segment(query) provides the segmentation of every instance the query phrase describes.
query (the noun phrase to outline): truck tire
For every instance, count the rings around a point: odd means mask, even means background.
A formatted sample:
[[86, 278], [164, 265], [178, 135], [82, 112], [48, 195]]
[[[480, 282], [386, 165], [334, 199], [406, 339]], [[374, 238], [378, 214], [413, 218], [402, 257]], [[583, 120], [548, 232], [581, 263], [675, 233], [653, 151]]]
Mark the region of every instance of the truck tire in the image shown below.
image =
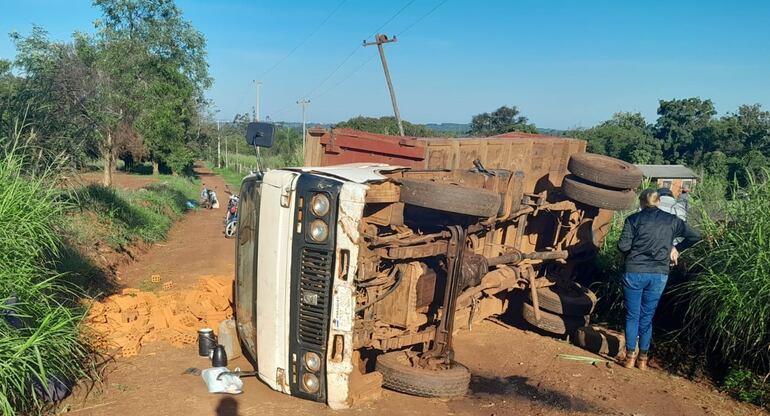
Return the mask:
[[[584, 316], [592, 313], [597, 301], [595, 294], [590, 290], [576, 283], [572, 282], [567, 286], [556, 285], [537, 289], [539, 307], [544, 310], [560, 315], [575, 316]], [[527, 291], [528, 299], [532, 301], [531, 291]]]
[[632, 208], [636, 198], [636, 193], [632, 190], [610, 190], [586, 183], [573, 175], [569, 175], [564, 177], [562, 184], [562, 189], [564, 193], [568, 198], [594, 207], [615, 210], [623, 210]]
[[625, 350], [625, 338], [623, 334], [609, 329], [587, 326], [578, 328], [575, 332], [575, 336], [571, 340], [573, 344], [588, 351], [613, 358], [620, 357]]
[[461, 364], [453, 362], [449, 369], [441, 370], [430, 370], [411, 366], [405, 351], [397, 351], [383, 354], [377, 358], [376, 369], [383, 375], [383, 385], [390, 389], [404, 393], [421, 397], [451, 398], [465, 395], [468, 391], [471, 376], [469, 370]]
[[551, 333], [559, 335], [572, 334], [578, 328], [589, 324], [589, 315], [581, 316], [564, 316], [558, 315], [542, 310], [540, 312], [541, 319], [537, 320], [535, 316], [535, 309], [529, 302], [524, 302], [522, 308], [522, 313], [524, 320], [535, 327]]
[[606, 156], [588, 153], [580, 153], [571, 155], [568, 165], [568, 170], [573, 174], [585, 180], [596, 184], [618, 189], [635, 189], [639, 187], [643, 178], [643, 173], [639, 168], [630, 163], [614, 158]]
[[482, 217], [492, 217], [497, 215], [501, 204], [501, 198], [499, 194], [490, 190], [465, 187], [444, 183], [404, 178], [399, 180], [401, 184], [400, 201], [411, 205], [460, 214]]

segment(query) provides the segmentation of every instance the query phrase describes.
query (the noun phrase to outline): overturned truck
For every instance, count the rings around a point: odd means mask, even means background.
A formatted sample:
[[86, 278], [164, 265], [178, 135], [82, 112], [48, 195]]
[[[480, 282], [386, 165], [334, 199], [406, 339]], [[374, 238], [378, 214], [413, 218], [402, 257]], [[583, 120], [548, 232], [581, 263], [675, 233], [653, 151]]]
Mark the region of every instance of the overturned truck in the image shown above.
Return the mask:
[[[631, 206], [642, 175], [634, 166], [615, 159], [586, 153], [584, 141], [519, 133], [487, 138], [451, 139], [395, 137], [348, 130], [309, 130], [305, 158], [308, 167], [274, 170], [245, 177], [241, 187], [241, 217], [238, 226], [235, 300], [238, 333], [245, 353], [251, 358], [260, 378], [272, 388], [298, 397], [326, 403], [333, 408], [344, 408], [382, 386], [418, 396], [449, 397], [465, 394], [471, 373], [453, 358], [452, 333], [482, 319], [507, 311], [513, 291], [524, 291], [527, 300], [516, 307], [526, 321], [540, 329], [561, 335], [586, 324], [596, 300], [589, 290], [573, 282], [576, 271], [595, 254], [607, 232], [613, 211]], [[260, 136], [258, 125], [247, 138], [251, 144], [267, 146], [272, 142]]]

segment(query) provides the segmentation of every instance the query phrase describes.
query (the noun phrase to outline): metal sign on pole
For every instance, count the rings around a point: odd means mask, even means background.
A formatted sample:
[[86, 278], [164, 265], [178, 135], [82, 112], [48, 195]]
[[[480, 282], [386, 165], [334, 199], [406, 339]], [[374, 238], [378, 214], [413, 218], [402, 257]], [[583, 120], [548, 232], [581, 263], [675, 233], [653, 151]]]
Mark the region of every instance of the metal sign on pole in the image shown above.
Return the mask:
[[404, 136], [404, 131], [399, 111], [396, 97], [389, 70], [384, 52], [383, 44], [387, 43], [396, 42], [397, 40], [396, 36], [390, 39], [386, 35], [378, 34], [375, 37], [375, 42], [369, 42], [363, 41], [363, 46], [377, 45], [383, 68], [386, 80], [390, 94], [395, 117], [397, 122], [400, 136]]

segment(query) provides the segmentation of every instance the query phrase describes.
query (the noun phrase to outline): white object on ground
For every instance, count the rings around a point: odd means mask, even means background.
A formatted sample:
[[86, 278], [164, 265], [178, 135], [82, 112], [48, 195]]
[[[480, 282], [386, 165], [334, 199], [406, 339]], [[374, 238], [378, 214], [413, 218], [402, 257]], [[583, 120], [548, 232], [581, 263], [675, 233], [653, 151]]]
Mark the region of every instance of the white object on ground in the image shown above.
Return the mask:
[[[214, 367], [202, 370], [201, 375], [208, 388], [208, 393], [217, 393], [238, 394], [242, 393], [243, 381], [238, 377], [231, 374], [226, 374], [219, 377], [221, 373], [230, 371], [225, 367]], [[239, 371], [240, 369], [236, 367], [235, 371]]]

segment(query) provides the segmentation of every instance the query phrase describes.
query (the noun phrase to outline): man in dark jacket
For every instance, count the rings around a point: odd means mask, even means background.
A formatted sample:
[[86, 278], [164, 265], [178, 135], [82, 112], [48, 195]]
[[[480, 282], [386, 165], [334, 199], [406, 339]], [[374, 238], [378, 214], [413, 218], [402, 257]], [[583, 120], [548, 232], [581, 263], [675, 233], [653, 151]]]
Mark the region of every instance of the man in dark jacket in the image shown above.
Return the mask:
[[[680, 219], [659, 209], [660, 199], [656, 190], [646, 189], [639, 197], [641, 210], [627, 217], [618, 244], [619, 250], [625, 255], [624, 294], [626, 310], [626, 361], [624, 365], [628, 368], [633, 368], [635, 364], [641, 369], [646, 369], [647, 358], [652, 336], [652, 319], [666, 284], [672, 261], [676, 265], [679, 252], [695, 244], [700, 238], [699, 234]], [[674, 248], [673, 241], [681, 238], [681, 242]], [[637, 336], [639, 351], [637, 355]]]

